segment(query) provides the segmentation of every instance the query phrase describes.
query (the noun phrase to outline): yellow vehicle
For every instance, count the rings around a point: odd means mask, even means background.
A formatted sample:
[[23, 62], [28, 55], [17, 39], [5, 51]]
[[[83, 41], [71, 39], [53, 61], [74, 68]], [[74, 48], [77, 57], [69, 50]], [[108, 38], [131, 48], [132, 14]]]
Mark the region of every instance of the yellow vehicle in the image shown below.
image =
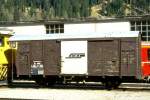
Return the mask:
[[9, 52], [8, 54], [8, 50], [10, 52], [12, 50], [9, 45], [9, 42], [8, 41], [10, 36], [12, 36], [12, 32], [10, 31], [0, 31], [0, 81], [8, 79], [7, 78], [7, 76], [8, 72], [7, 74], [8, 68], [8, 66], [11, 61], [10, 61], [12, 57], [11, 56]]

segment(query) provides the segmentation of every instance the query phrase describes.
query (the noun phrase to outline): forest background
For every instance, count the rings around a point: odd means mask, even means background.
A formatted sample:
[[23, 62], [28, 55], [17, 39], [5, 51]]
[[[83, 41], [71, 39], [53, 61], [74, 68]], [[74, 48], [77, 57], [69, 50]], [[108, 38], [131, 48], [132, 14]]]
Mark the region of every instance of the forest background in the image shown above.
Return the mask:
[[42, 20], [47, 21], [45, 20], [73, 19], [81, 19], [90, 18], [103, 19], [117, 17], [136, 16], [150, 15], [150, 0], [0, 0], [0, 21], [38, 21]]

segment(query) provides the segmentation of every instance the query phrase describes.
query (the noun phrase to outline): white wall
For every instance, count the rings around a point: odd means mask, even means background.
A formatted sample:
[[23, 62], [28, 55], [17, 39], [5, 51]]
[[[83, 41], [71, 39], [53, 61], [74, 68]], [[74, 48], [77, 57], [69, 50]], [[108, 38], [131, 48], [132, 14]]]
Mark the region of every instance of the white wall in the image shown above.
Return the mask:
[[[15, 33], [16, 34], [27, 34], [31, 35], [44, 34], [46, 33], [46, 29], [45, 29], [44, 25], [36, 25], [32, 26], [19, 26], [5, 27], [5, 28], [13, 30]], [[2, 26], [1, 28], [3, 28]]]
[[93, 23], [81, 23], [77, 24], [75, 23], [73, 24], [65, 24], [64, 27], [64, 33], [68, 33], [66, 34], [70, 33], [68, 34], [74, 33], [78, 33], [76, 34], [83, 33], [88, 33], [92, 32], [93, 33], [95, 29], [95, 25], [97, 24]]
[[[130, 23], [128, 22], [109, 22], [105, 23], [80, 23], [66, 24], [68, 23], [64, 24], [64, 33], [69, 34], [74, 34], [89, 33], [94, 33], [101, 32], [106, 31], [104, 32], [120, 31], [130, 31]], [[46, 30], [44, 24], [42, 25], [41, 23], [41, 25], [20, 26], [3, 27], [0, 27], [1, 28], [7, 28], [14, 31], [16, 35], [17, 34], [35, 35], [40, 34], [46, 34]]]
[[101, 32], [105, 31], [105, 32], [120, 31], [130, 31], [130, 23], [128, 22], [111, 22], [106, 23], [87, 23], [71, 24], [65, 24], [64, 27], [65, 30], [63, 31], [68, 34], [75, 33], [75, 34], [84, 33], [90, 33]]
[[110, 32], [115, 31], [130, 31], [130, 23], [128, 22], [114, 22], [112, 23], [97, 23], [96, 28], [96, 32], [100, 32], [107, 31], [109, 32], [112, 31]]

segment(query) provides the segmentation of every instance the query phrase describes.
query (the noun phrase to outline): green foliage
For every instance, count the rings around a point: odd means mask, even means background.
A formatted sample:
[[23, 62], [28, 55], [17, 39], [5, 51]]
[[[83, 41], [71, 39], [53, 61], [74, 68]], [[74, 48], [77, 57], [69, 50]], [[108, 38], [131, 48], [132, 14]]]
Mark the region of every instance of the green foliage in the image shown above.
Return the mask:
[[123, 7], [123, 0], [111, 0], [113, 1], [109, 3], [106, 8], [107, 12], [106, 15], [109, 16], [121, 16], [123, 11], [122, 10], [121, 8]]
[[130, 0], [0, 0], [0, 21], [25, 21], [44, 20], [59, 19], [78, 18], [85, 18], [90, 16], [91, 11], [91, 7], [98, 5], [103, 9], [97, 13], [99, 13], [101, 14], [99, 15], [112, 17], [121, 16], [127, 15], [125, 13], [126, 6], [124, 5], [130, 5], [131, 14], [134, 15], [140, 15], [149, 14], [150, 12], [150, 0], [131, 0], [131, 4], [127, 4], [129, 3], [125, 2]]

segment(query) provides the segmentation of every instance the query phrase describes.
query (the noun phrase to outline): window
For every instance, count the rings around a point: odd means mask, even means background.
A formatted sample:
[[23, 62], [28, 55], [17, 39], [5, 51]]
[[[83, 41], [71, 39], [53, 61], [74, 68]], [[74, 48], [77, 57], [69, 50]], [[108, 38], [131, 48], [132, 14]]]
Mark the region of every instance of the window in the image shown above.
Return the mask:
[[4, 45], [4, 38], [2, 37], [0, 37], [0, 47]]
[[131, 31], [139, 31], [141, 33], [142, 37], [141, 36], [142, 41], [150, 41], [150, 21], [148, 20], [145, 20], [141, 21], [131, 21], [130, 25], [131, 23]]
[[64, 24], [46, 24], [45, 26], [46, 30], [46, 34], [55, 34], [64, 33]]

